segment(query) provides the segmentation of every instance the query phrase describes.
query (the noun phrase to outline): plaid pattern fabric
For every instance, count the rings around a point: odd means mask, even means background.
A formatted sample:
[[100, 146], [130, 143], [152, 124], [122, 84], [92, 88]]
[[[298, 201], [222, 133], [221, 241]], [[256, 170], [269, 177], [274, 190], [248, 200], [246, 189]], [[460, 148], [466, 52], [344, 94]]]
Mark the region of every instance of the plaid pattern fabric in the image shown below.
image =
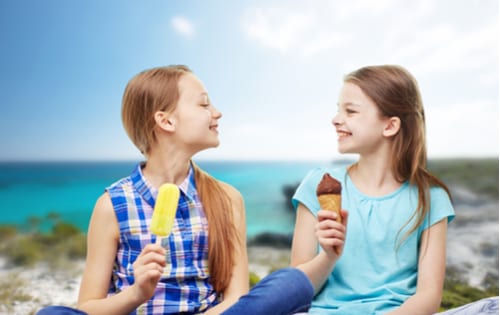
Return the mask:
[[[207, 220], [197, 193], [195, 185], [193, 167], [183, 183], [179, 186], [181, 193], [174, 226], [170, 235], [161, 240], [162, 245], [167, 251], [166, 257], [167, 265], [153, 297], [148, 301], [140, 306], [133, 314], [141, 315], [158, 314], [177, 314], [182, 313], [189, 314], [200, 313], [217, 303], [217, 294], [209, 283], [208, 256], [208, 227]], [[107, 188], [116, 214], [120, 230], [120, 242], [116, 258], [109, 291], [110, 296], [133, 284], [133, 264], [137, 257], [145, 246], [156, 241], [156, 236], [150, 233], [150, 223], [158, 190], [151, 185], [144, 177], [141, 170], [143, 165], [139, 164], [130, 176], [119, 181]]]

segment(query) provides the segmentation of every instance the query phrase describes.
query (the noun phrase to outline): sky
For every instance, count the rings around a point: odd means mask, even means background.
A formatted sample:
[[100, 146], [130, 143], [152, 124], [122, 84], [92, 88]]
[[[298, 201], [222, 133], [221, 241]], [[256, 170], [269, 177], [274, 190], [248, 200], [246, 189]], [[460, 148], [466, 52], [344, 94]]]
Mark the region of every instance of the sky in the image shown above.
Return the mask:
[[329, 160], [343, 157], [337, 151], [336, 135], [330, 122], [337, 110], [337, 100], [344, 75], [365, 65], [398, 64], [408, 69], [419, 83], [426, 113], [428, 156], [432, 158], [461, 157], [498, 157], [499, 139], [499, 5], [497, 0], [355, 0], [351, 1], [305, 0], [228, 1], [222, 0], [120, 1], [0, 0], [0, 161], [65, 160], [135, 160], [143, 158], [125, 134], [121, 121], [121, 98], [127, 81], [143, 69], [173, 64], [187, 64], [205, 84], [212, 102], [224, 114], [219, 123], [220, 147], [200, 152], [195, 158], [210, 160]]

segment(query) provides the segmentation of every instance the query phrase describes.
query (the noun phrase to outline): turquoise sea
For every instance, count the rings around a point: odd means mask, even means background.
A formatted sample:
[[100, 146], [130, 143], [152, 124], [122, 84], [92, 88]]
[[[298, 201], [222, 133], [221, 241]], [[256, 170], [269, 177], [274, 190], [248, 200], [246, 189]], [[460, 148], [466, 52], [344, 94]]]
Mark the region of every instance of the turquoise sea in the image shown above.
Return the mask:
[[[2, 162], [0, 166], [0, 191], [1, 209], [0, 224], [13, 224], [22, 228], [29, 228], [28, 221], [32, 217], [44, 218], [49, 213], [54, 212], [59, 214], [64, 221], [71, 223], [86, 231], [89, 219], [96, 200], [103, 192], [105, 187], [117, 180], [130, 174], [137, 162], [14, 162], [10, 163]], [[283, 186], [297, 183], [314, 167], [331, 165], [331, 162], [235, 162], [217, 162], [197, 161], [200, 166], [215, 177], [236, 187], [242, 194], [245, 200], [247, 220], [247, 233], [249, 237], [265, 232], [282, 233], [287, 234], [293, 232], [294, 212], [288, 208], [289, 202], [283, 192]]]

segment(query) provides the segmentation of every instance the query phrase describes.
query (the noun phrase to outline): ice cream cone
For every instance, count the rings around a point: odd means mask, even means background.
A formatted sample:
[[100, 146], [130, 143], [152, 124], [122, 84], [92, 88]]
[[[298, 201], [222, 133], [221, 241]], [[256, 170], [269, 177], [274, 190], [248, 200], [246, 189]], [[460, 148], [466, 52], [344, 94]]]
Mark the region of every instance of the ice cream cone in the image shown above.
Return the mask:
[[342, 219], [340, 211], [341, 207], [341, 195], [339, 194], [322, 194], [317, 197], [320, 205], [320, 209], [334, 211], [337, 213], [337, 217], [336, 221], [338, 222], [342, 222]]

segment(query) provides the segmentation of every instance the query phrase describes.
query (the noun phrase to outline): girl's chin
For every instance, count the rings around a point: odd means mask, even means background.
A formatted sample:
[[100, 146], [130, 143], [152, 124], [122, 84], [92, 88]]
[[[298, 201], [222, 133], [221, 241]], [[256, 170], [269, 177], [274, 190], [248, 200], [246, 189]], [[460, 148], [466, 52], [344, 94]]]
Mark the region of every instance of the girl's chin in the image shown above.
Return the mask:
[[357, 152], [352, 152], [352, 150], [347, 149], [349, 148], [338, 147], [337, 151], [341, 154], [352, 154]]
[[220, 141], [217, 139], [216, 141], [212, 141], [212, 142], [206, 144], [205, 148], [201, 149], [203, 150], [207, 149], [216, 148], [220, 145]]

